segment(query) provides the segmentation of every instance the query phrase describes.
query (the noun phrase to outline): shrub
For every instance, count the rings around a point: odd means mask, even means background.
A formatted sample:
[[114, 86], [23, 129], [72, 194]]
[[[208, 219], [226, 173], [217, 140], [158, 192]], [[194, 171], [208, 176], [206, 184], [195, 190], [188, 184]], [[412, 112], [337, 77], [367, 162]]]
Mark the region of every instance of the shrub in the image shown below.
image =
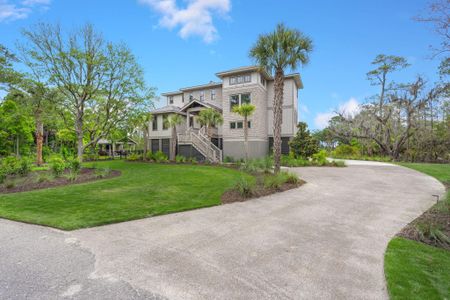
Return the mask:
[[267, 173], [271, 172], [271, 171], [273, 167], [273, 159], [270, 157], [266, 157], [264, 158], [254, 159], [248, 160], [243, 163], [239, 166], [241, 170], [250, 173], [258, 173], [262, 172]]
[[110, 175], [111, 171], [111, 169], [107, 168], [97, 168], [99, 169], [95, 169], [95, 176], [98, 178], [104, 178]]
[[290, 172], [286, 172], [286, 181], [285, 181], [286, 183], [295, 184], [299, 183], [300, 180], [297, 174]]
[[127, 158], [128, 161], [137, 161], [142, 160], [142, 156], [138, 154], [133, 153], [133, 154], [128, 155]]
[[290, 183], [294, 184], [299, 182], [299, 179], [297, 175], [293, 173], [287, 172], [280, 172], [280, 173], [273, 175], [269, 175], [265, 176], [264, 181], [264, 187], [269, 188], [280, 189], [283, 185], [285, 183]]
[[29, 159], [27, 158], [24, 158], [20, 159], [18, 167], [18, 171], [17, 169], [19, 175], [24, 177], [28, 175], [30, 173], [32, 165]]
[[297, 125], [297, 132], [296, 134], [289, 143], [291, 149], [291, 153], [293, 154], [295, 158], [301, 158], [306, 159], [311, 157], [311, 156], [319, 151], [319, 142], [311, 135], [307, 125], [305, 122], [299, 122]]
[[297, 167], [310, 166], [311, 164], [312, 163], [308, 160], [301, 158], [295, 158], [291, 155], [289, 156], [285, 156], [284, 154], [281, 159], [281, 163], [283, 166], [292, 167]]
[[153, 153], [149, 151], [149, 152], [146, 153], [146, 159], [149, 161], [153, 161], [155, 160], [154, 153]]
[[185, 157], [181, 155], [177, 155], [175, 159], [176, 163], [185, 163], [186, 161], [186, 157]]
[[158, 151], [154, 153], [154, 158], [155, 162], [159, 163], [168, 162], [168, 158], [167, 155], [165, 155], [162, 151]]
[[70, 159], [67, 163], [67, 165], [71, 172], [78, 174], [80, 172], [81, 168], [81, 163], [78, 158], [72, 158], [74, 159]]
[[327, 164], [328, 163], [327, 158], [327, 154], [326, 150], [322, 150], [312, 155], [312, 160], [316, 165], [323, 166]]
[[332, 153], [333, 156], [336, 157], [340, 157], [344, 158], [349, 157], [356, 157], [360, 156], [360, 152], [358, 147], [355, 145], [342, 144], [338, 146], [337, 146], [333, 152]]
[[225, 156], [224, 160], [222, 161], [225, 163], [232, 163], [234, 162], [234, 158], [230, 156]]
[[255, 182], [243, 176], [239, 178], [235, 185], [235, 189], [238, 191], [241, 196], [246, 197], [250, 197], [253, 193], [255, 186]]
[[69, 173], [65, 175], [66, 179], [67, 179], [72, 182], [74, 182], [78, 177], [78, 173], [73, 171], [74, 170], [70, 170], [70, 172]]
[[15, 156], [9, 156], [2, 159], [1, 164], [1, 168], [5, 170], [6, 174], [13, 175], [15, 175], [19, 173], [20, 168], [20, 164], [19, 159]]
[[57, 177], [58, 177], [63, 174], [64, 171], [66, 167], [66, 165], [63, 159], [58, 157], [53, 157], [50, 162], [50, 167], [52, 171], [53, 174]]
[[3, 167], [1, 170], [0, 168], [0, 184], [1, 184], [5, 181], [7, 176], [6, 171], [5, 169], [4, 171]]
[[83, 154], [83, 161], [94, 161], [99, 160], [99, 155], [95, 153], [91, 153], [89, 154]]
[[344, 167], [346, 166], [344, 161], [334, 160], [330, 163], [334, 166], [337, 167]]
[[189, 162], [192, 164], [197, 164], [198, 162], [196, 158], [195, 157], [191, 157], [188, 159], [188, 163]]

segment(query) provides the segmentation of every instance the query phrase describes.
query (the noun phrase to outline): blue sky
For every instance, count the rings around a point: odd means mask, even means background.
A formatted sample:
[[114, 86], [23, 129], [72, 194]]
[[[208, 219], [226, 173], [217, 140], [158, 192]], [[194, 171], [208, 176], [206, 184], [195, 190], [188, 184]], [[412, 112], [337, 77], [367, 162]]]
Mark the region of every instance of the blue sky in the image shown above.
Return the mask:
[[240, 0], [191, 0], [185, 1], [161, 0], [0, 0], [0, 42], [13, 50], [15, 42], [21, 39], [21, 28], [28, 28], [39, 21], [58, 22], [65, 28], [70, 30], [87, 22], [92, 22], [107, 40], [122, 41], [129, 45], [143, 67], [148, 84], [157, 88], [159, 93], [180, 88], [219, 80], [214, 75], [217, 71], [253, 64], [247, 53], [260, 33], [271, 32], [279, 21], [302, 31], [313, 39], [315, 48], [311, 56], [310, 64], [299, 69], [305, 86], [299, 93], [300, 104], [299, 108], [300, 118], [313, 129], [323, 127], [333, 110], [341, 108], [354, 109], [358, 103], [362, 103], [376, 91], [366, 79], [365, 73], [372, 68], [370, 63], [377, 54], [392, 54], [406, 57], [412, 65], [408, 70], [396, 75], [396, 80], [412, 80], [417, 73], [423, 75], [432, 82], [437, 80], [437, 68], [439, 61], [430, 59], [429, 45], [440, 43], [428, 25], [416, 22], [412, 19], [426, 9], [428, 2], [415, 0], [337, 1], [262, 0], [258, 1]]

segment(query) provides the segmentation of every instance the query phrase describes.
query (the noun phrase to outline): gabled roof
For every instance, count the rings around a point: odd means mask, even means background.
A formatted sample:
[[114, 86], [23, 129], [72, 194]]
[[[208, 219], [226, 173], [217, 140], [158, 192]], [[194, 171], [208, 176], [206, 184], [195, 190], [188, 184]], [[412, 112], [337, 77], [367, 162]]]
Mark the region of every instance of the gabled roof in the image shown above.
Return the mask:
[[204, 107], [211, 108], [213, 108], [217, 110], [222, 111], [222, 108], [210, 102], [200, 101], [196, 99], [194, 99], [192, 100], [181, 108], [182, 113], [183, 112], [194, 104], [196, 104], [200, 105]]
[[183, 88], [180, 89], [180, 91], [187, 92], [185, 91], [195, 90], [203, 88], [208, 88], [220, 86], [222, 85], [222, 83], [210, 81], [209, 83], [200, 85], [194, 86]]
[[222, 79], [224, 77], [236, 74], [239, 74], [247, 72], [252, 72], [257, 71], [264, 75], [265, 78], [267, 79], [271, 79], [272, 77], [268, 74], [266, 70], [261, 68], [258, 66], [248, 66], [244, 67], [241, 67], [228, 70], [219, 72], [215, 74], [217, 76]]
[[176, 106], [172, 105], [168, 105], [154, 110], [149, 113], [154, 115], [159, 114], [176, 113], [184, 115], [186, 115], [182, 112], [181, 112], [180, 108]]

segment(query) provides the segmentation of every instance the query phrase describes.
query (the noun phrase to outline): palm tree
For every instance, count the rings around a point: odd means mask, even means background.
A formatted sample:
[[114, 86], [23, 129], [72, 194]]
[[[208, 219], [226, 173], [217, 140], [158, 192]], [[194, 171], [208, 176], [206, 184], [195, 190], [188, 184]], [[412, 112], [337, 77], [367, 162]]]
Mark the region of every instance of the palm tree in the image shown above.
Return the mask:
[[212, 136], [211, 128], [215, 127], [215, 126], [223, 124], [223, 118], [221, 114], [216, 110], [212, 108], [205, 108], [207, 109], [202, 109], [199, 113], [197, 120], [202, 126], [206, 126], [206, 132], [210, 140]]
[[256, 108], [254, 105], [245, 103], [241, 105], [237, 105], [233, 106], [232, 110], [233, 112], [238, 114], [243, 117], [244, 117], [244, 122], [243, 126], [244, 130], [244, 135], [245, 155], [245, 159], [247, 162], [248, 158], [248, 117], [252, 115], [254, 112]]
[[261, 68], [274, 75], [274, 93], [273, 108], [274, 114], [273, 135], [274, 141], [273, 145], [274, 153], [274, 165], [276, 174], [280, 170], [281, 150], [281, 134], [282, 112], [284, 81], [284, 73], [286, 69], [296, 70], [299, 64], [304, 65], [308, 63], [309, 59], [309, 54], [312, 50], [312, 40], [301, 32], [295, 29], [288, 28], [283, 24], [278, 24], [274, 32], [268, 34], [260, 35], [256, 43], [250, 51], [250, 56], [258, 63]]
[[171, 140], [170, 156], [170, 160], [175, 161], [176, 151], [177, 135], [176, 126], [182, 123], [183, 121], [182, 117], [180, 115], [176, 114], [172, 114], [167, 117], [164, 122], [165, 126], [170, 128], [172, 129]]

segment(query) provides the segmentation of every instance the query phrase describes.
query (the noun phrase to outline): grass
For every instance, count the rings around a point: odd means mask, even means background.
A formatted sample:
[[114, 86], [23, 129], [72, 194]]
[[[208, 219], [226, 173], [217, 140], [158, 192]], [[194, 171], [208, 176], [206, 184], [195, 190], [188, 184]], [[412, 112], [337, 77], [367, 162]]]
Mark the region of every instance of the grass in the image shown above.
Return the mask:
[[220, 204], [220, 198], [223, 192], [232, 187], [240, 176], [249, 176], [233, 169], [212, 166], [155, 164], [119, 161], [95, 162], [97, 168], [109, 168], [122, 171], [122, 175], [114, 178], [87, 183], [21, 193], [0, 195], [0, 217], [69, 230], [118, 222], [216, 205]]
[[450, 183], [450, 164], [443, 164], [421, 163], [398, 163], [399, 165], [413, 169], [429, 175], [435, 178], [444, 183]]
[[402, 238], [398, 237], [390, 241], [385, 256], [385, 273], [389, 292], [391, 299], [449, 299], [450, 295], [450, 251], [445, 250]]
[[[431, 246], [418, 242], [398, 237], [390, 241], [385, 254], [385, 273], [389, 294], [392, 299], [450, 299], [450, 251]], [[450, 165], [446, 164], [404, 163], [398, 164], [424, 173], [434, 177], [444, 183], [450, 184]], [[443, 207], [447, 207], [450, 202], [450, 192], [448, 192], [445, 200], [435, 205], [432, 209], [442, 210]]]

